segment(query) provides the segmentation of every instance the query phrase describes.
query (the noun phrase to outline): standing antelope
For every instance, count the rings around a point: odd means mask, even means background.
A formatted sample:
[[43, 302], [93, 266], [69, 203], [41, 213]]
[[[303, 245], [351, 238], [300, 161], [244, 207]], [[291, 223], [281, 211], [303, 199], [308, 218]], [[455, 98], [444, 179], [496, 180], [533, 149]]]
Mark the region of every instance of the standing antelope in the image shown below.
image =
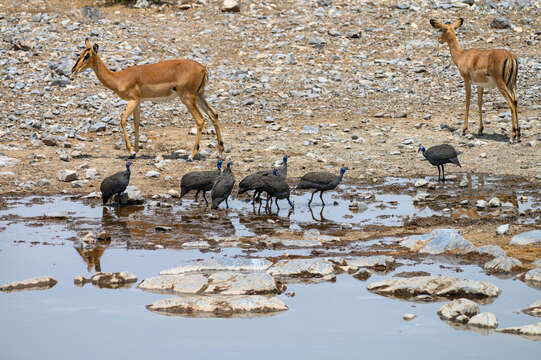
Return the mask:
[[[142, 100], [173, 100], [177, 94], [186, 106], [197, 124], [197, 133], [193, 149], [189, 159], [192, 160], [199, 150], [199, 145], [205, 120], [199, 108], [204, 111], [213, 123], [218, 141], [218, 150], [222, 154], [224, 147], [217, 114], [207, 102], [204, 96], [204, 91], [208, 78], [208, 73], [204, 66], [197, 62], [190, 60], [170, 60], [152, 64], [133, 66], [117, 72], [109, 70], [98, 55], [99, 46], [95, 43], [93, 47], [86, 38], [85, 43], [86, 47], [79, 56], [71, 72], [75, 74], [90, 67], [104, 86], [112, 90], [121, 98], [128, 101], [127, 107], [122, 116], [121, 121], [126, 148], [130, 154], [129, 158], [134, 158], [139, 147], [140, 104]], [[133, 113], [134, 122], [135, 151], [132, 151], [126, 127], [127, 119]]]
[[520, 143], [520, 129], [518, 118], [516, 86], [518, 67], [518, 57], [506, 50], [502, 49], [487, 50], [473, 49], [465, 50], [461, 49], [457, 41], [455, 30], [463, 24], [463, 19], [461, 18], [452, 24], [444, 24], [432, 19], [430, 21], [431, 26], [441, 31], [438, 41], [442, 44], [446, 42], [449, 46], [452, 59], [464, 80], [466, 96], [466, 107], [465, 118], [463, 128], [463, 135], [468, 130], [468, 124], [469, 110], [471, 91], [471, 83], [477, 84], [479, 115], [479, 135], [483, 134], [482, 105], [484, 88], [490, 88], [497, 87], [505, 98], [511, 110], [512, 120], [512, 140], [516, 140]]

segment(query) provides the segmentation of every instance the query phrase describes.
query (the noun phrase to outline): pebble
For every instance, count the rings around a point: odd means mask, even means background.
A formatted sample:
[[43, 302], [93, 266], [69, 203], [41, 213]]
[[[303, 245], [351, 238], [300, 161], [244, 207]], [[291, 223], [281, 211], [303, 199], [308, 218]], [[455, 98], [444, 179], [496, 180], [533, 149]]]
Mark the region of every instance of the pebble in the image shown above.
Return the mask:
[[510, 225], [509, 224], [505, 224], [497, 227], [496, 232], [498, 235], [502, 235], [509, 234], [510, 229]]

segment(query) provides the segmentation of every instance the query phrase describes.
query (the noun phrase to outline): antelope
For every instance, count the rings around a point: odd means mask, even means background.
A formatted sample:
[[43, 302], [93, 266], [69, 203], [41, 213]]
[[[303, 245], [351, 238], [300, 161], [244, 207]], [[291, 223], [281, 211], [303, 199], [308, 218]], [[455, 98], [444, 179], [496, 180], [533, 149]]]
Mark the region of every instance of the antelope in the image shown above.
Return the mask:
[[[122, 99], [128, 101], [127, 106], [121, 118], [121, 125], [126, 146], [130, 158], [135, 158], [139, 145], [140, 104], [142, 100], [161, 101], [171, 100], [178, 96], [191, 114], [197, 125], [197, 133], [192, 152], [188, 159], [192, 161], [199, 150], [199, 145], [205, 120], [200, 109], [210, 118], [214, 126], [218, 142], [218, 151], [222, 154], [224, 147], [217, 113], [207, 102], [204, 95], [204, 90], [208, 80], [208, 74], [206, 68], [200, 63], [190, 60], [169, 60], [151, 64], [132, 66], [116, 72], [109, 70], [98, 54], [99, 44], [92, 45], [87, 38], [85, 42], [86, 47], [78, 57], [72, 69], [72, 74], [76, 74], [90, 67], [104, 86], [113, 91]], [[135, 151], [132, 150], [126, 127], [127, 119], [133, 113], [134, 125]]]
[[483, 50], [474, 48], [467, 50], [461, 49], [457, 41], [455, 30], [463, 24], [464, 19], [460, 18], [452, 24], [442, 24], [434, 19], [430, 19], [431, 26], [442, 31], [438, 39], [440, 44], [447, 43], [454, 63], [457, 67], [464, 81], [466, 96], [466, 105], [465, 118], [462, 132], [463, 136], [468, 128], [469, 109], [471, 93], [471, 83], [477, 86], [477, 93], [479, 113], [479, 127], [478, 134], [482, 135], [484, 129], [482, 115], [483, 92], [485, 88], [497, 87], [509, 105], [512, 117], [512, 136], [511, 141], [515, 140], [520, 142], [520, 129], [518, 118], [516, 87], [518, 68], [518, 57], [504, 49]]

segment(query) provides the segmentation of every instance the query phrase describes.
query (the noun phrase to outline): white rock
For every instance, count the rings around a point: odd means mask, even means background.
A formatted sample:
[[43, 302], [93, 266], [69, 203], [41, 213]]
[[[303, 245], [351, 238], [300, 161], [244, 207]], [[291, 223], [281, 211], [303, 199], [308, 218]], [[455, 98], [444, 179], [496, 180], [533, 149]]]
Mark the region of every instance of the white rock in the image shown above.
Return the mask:
[[310, 259], [299, 259], [283, 260], [270, 267], [267, 272], [274, 276], [284, 276], [321, 277], [333, 274], [334, 268], [332, 264], [325, 260], [316, 258]]
[[239, 12], [240, 10], [240, 0], [224, 0], [221, 9], [224, 12]]
[[509, 224], [505, 224], [497, 227], [496, 232], [498, 235], [502, 235], [509, 234], [510, 229], [510, 225]]
[[404, 239], [399, 241], [399, 244], [412, 250], [430, 254], [439, 254], [451, 251], [461, 251], [465, 252], [474, 249], [473, 244], [462, 236], [461, 231], [456, 229], [434, 229], [431, 233], [422, 235], [415, 235], [407, 237]]
[[487, 201], [483, 200], [477, 200], [476, 203], [476, 207], [479, 209], [483, 209], [487, 207], [488, 205]]
[[404, 314], [403, 317], [404, 320], [408, 321], [412, 320], [416, 318], [416, 315], [414, 314]]
[[468, 319], [475, 315], [479, 314], [480, 310], [478, 304], [468, 299], [461, 298], [463, 299], [458, 299], [451, 302], [443, 305], [437, 312], [440, 317], [445, 320], [459, 321], [464, 319], [458, 319], [459, 316], [466, 316]]
[[78, 176], [76, 171], [72, 170], [61, 170], [58, 175], [58, 179], [59, 181], [68, 182], [74, 181], [78, 179]]
[[140, 190], [135, 186], [128, 186], [125, 191], [120, 196], [120, 203], [126, 205], [130, 205], [141, 204], [144, 202], [144, 198]]
[[500, 256], [484, 264], [483, 268], [489, 272], [510, 272], [514, 270], [518, 270], [518, 268], [522, 267], [522, 263], [518, 260], [514, 258], [507, 256]]
[[536, 269], [529, 270], [529, 271], [525, 273], [524, 278], [525, 281], [529, 281], [541, 283], [541, 268], [534, 268]]
[[488, 205], [491, 207], [499, 207], [501, 206], [501, 202], [499, 198], [495, 197], [494, 197], [489, 201]]
[[497, 257], [505, 256], [506, 252], [498, 246], [494, 245], [487, 245], [477, 248], [473, 249], [470, 251], [468, 251], [465, 253], [472, 252], [482, 255], [488, 255], [492, 256], [496, 258]]
[[133, 283], [137, 281], [137, 277], [129, 272], [123, 272], [105, 273], [99, 272], [91, 277], [92, 284], [99, 287], [114, 288], [126, 287]]
[[532, 336], [541, 336], [541, 322], [538, 322], [538, 323], [527, 325], [515, 327], [510, 327], [496, 330], [497, 332], [510, 333], [519, 335]]
[[179, 198], [180, 197], [180, 193], [176, 190], [174, 189], [170, 189], [169, 191], [168, 189], [168, 194], [172, 196], [171, 197], [175, 198]]
[[158, 171], [154, 170], [151, 170], [147, 172], [145, 176], [147, 178], [158, 178], [160, 177], [160, 173]]
[[390, 256], [381, 255], [375, 256], [362, 257], [350, 259], [346, 259], [347, 266], [351, 267], [355, 271], [360, 268], [373, 268], [377, 269], [384, 270], [390, 267], [395, 264], [395, 259]]
[[0, 291], [6, 291], [6, 292], [18, 290], [41, 290], [50, 288], [54, 286], [57, 282], [54, 278], [47, 276], [39, 277], [13, 282], [7, 283], [0, 286]]
[[288, 310], [287, 306], [279, 298], [259, 295], [254, 295], [248, 296], [244, 295], [226, 296], [208, 296], [188, 295], [167, 299], [163, 299], [155, 302], [147, 306], [147, 309], [168, 314], [183, 314], [192, 316], [195, 314], [199, 316], [203, 315], [212, 316], [230, 316], [254, 313], [269, 313]]
[[99, 173], [98, 172], [95, 168], [90, 168], [85, 170], [85, 179], [91, 180], [96, 178], [97, 177]]
[[424, 179], [420, 179], [416, 181], [414, 186], [417, 187], [422, 187], [427, 185], [428, 183], [428, 181]]
[[0, 167], [6, 167], [13, 166], [19, 163], [20, 161], [20, 160], [13, 158], [12, 158], [5, 156], [0, 155]]
[[529, 315], [537, 317], [541, 317], [541, 299], [539, 299], [526, 308], [522, 310], [525, 313]]
[[470, 318], [468, 322], [468, 325], [482, 328], [489, 328], [494, 329], [498, 327], [498, 322], [496, 316], [492, 313], [488, 312], [484, 312], [476, 315]]
[[512, 245], [541, 245], [541, 230], [533, 230], [531, 231], [525, 232], [515, 235], [511, 240], [509, 244]]
[[217, 258], [212, 258], [208, 259], [191, 261], [177, 267], [170, 269], [164, 270], [159, 273], [162, 275], [169, 275], [193, 272], [218, 271], [266, 271], [273, 263], [265, 259], [253, 259], [239, 258], [219, 257]]

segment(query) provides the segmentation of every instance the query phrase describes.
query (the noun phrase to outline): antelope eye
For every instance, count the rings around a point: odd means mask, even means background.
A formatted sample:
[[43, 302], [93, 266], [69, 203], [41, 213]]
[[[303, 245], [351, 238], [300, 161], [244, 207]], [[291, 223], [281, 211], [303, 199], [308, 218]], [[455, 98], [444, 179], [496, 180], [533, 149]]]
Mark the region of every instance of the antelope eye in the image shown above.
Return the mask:
[[90, 54], [88, 53], [84, 56], [84, 60], [87, 60], [89, 58]]

